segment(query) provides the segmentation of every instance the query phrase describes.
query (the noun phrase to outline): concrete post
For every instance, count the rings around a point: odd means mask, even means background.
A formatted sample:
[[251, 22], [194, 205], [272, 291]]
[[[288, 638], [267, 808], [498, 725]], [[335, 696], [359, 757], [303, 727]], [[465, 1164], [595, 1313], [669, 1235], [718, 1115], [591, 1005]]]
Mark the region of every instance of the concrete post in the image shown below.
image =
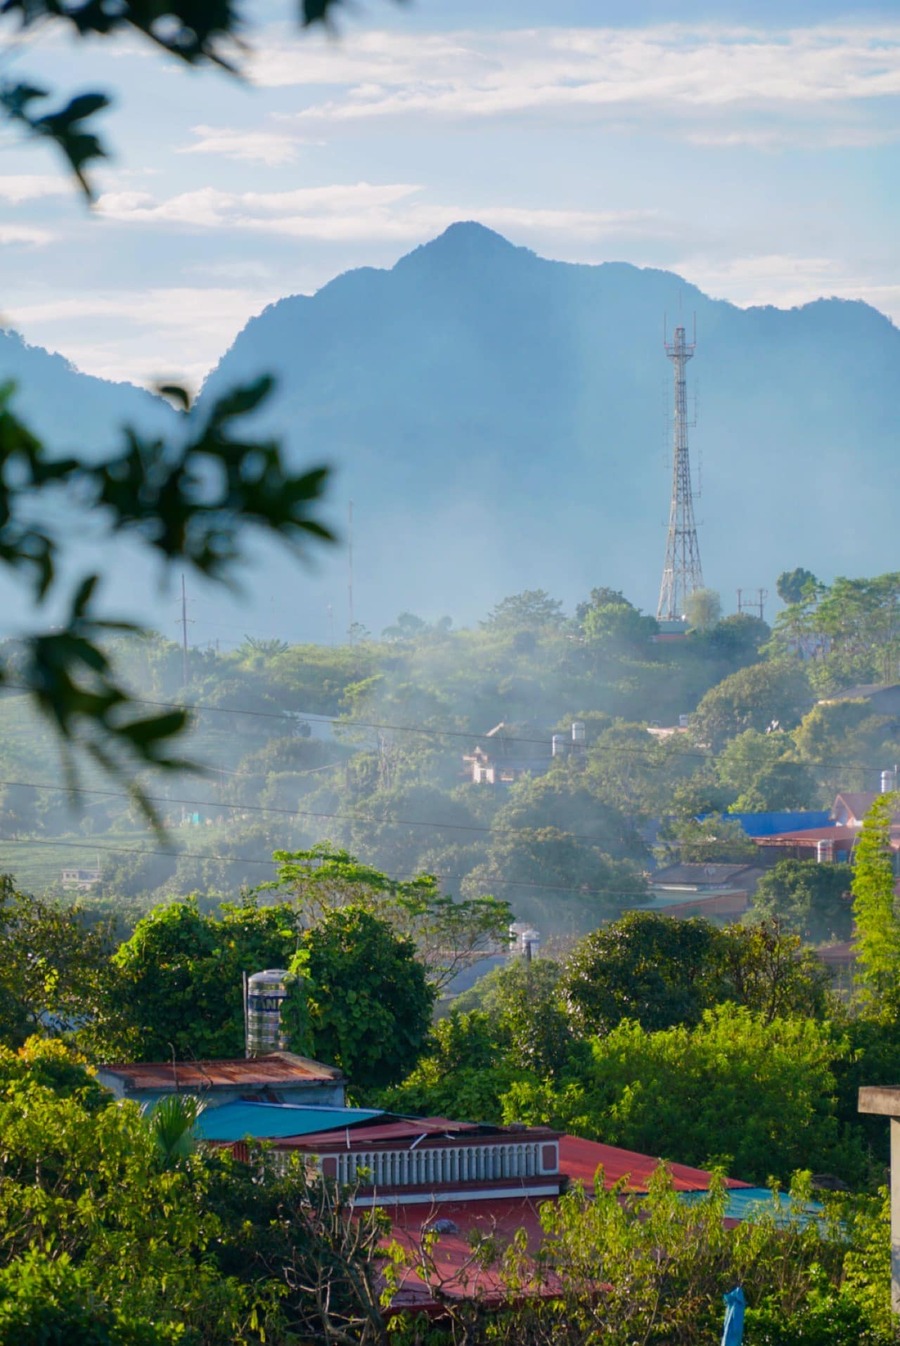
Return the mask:
[[863, 1087], [859, 1091], [858, 1111], [865, 1114], [887, 1116], [890, 1120], [891, 1261], [891, 1297], [893, 1313], [900, 1314], [900, 1087], [892, 1086]]

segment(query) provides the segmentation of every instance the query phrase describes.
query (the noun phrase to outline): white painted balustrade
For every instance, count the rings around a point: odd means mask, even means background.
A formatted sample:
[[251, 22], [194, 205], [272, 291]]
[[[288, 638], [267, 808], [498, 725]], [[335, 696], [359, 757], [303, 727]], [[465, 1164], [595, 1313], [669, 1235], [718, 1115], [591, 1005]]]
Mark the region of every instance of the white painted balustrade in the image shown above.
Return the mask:
[[556, 1145], [552, 1147], [554, 1162], [550, 1169], [541, 1162], [549, 1156], [541, 1151], [548, 1145], [545, 1140], [487, 1145], [465, 1145], [429, 1148], [424, 1146], [400, 1150], [351, 1150], [334, 1156], [337, 1165], [336, 1180], [341, 1184], [381, 1187], [414, 1186], [527, 1178], [556, 1171], [558, 1166]]

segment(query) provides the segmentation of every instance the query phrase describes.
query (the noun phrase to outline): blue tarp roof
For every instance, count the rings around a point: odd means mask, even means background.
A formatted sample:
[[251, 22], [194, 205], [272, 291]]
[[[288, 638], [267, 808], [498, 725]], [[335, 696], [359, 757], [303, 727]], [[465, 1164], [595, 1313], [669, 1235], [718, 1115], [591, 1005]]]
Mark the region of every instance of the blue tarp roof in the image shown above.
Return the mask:
[[262, 1103], [238, 1101], [206, 1109], [199, 1117], [195, 1128], [198, 1135], [205, 1140], [227, 1142], [239, 1141], [249, 1137], [260, 1139], [277, 1139], [351, 1127], [383, 1115], [381, 1110]]
[[747, 836], [757, 838], [776, 835], [781, 833], [806, 830], [828, 826], [832, 821], [830, 811], [801, 811], [733, 813], [725, 815], [729, 820], [734, 819], [739, 822]]

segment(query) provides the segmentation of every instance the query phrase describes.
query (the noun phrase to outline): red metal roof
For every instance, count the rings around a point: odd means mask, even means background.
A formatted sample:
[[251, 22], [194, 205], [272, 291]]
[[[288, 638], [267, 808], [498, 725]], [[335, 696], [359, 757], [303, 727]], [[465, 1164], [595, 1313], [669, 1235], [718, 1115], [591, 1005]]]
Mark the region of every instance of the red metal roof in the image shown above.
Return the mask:
[[[390, 1236], [414, 1256], [425, 1231], [439, 1220], [450, 1220], [456, 1229], [441, 1233], [432, 1250], [441, 1295], [455, 1297], [479, 1294], [489, 1304], [503, 1299], [508, 1293], [494, 1267], [482, 1268], [472, 1254], [472, 1235], [494, 1238], [501, 1247], [509, 1243], [519, 1229], [524, 1230], [529, 1249], [536, 1251], [543, 1237], [539, 1211], [545, 1200], [516, 1197], [446, 1202], [437, 1199], [430, 1207], [414, 1206], [391, 1208], [392, 1231]], [[602, 1166], [607, 1189], [624, 1178], [630, 1191], [644, 1192], [660, 1161], [656, 1158], [564, 1134], [560, 1139], [560, 1167], [573, 1181], [578, 1180], [587, 1188], [593, 1187], [596, 1171]], [[424, 1282], [412, 1267], [402, 1270], [399, 1290], [392, 1303], [397, 1308], [419, 1308], [428, 1313], [439, 1309], [432, 1282]], [[706, 1191], [710, 1187], [710, 1173], [677, 1163], [667, 1166], [676, 1191]], [[728, 1188], [749, 1188], [749, 1184], [728, 1178]]]
[[[597, 1170], [602, 1167], [604, 1174], [604, 1186], [608, 1188], [623, 1178], [627, 1179], [627, 1187], [633, 1191], [646, 1191], [650, 1179], [662, 1161], [658, 1158], [569, 1135], [560, 1137], [560, 1169], [573, 1181], [578, 1180], [587, 1188], [593, 1186]], [[672, 1162], [668, 1166], [675, 1191], [699, 1191], [708, 1190], [711, 1180], [710, 1172]], [[747, 1183], [733, 1179], [726, 1179], [726, 1185], [733, 1188], [748, 1187]]]
[[230, 1087], [253, 1088], [283, 1085], [310, 1080], [333, 1082], [342, 1078], [341, 1072], [335, 1068], [289, 1052], [276, 1052], [254, 1058], [188, 1062], [158, 1062], [103, 1065], [100, 1071], [120, 1077], [131, 1090], [209, 1089]]

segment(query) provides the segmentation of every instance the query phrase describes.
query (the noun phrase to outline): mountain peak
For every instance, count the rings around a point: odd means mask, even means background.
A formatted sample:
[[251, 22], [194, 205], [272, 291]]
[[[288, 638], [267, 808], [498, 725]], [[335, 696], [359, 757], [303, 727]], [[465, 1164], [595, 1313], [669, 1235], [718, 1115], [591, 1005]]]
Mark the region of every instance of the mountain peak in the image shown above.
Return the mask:
[[515, 254], [533, 256], [530, 250], [513, 244], [499, 233], [476, 221], [470, 220], [454, 222], [435, 238], [421, 245], [398, 261], [398, 269], [409, 263], [438, 262], [442, 264], [467, 265], [480, 260], [495, 260], [500, 256], [511, 257]]

